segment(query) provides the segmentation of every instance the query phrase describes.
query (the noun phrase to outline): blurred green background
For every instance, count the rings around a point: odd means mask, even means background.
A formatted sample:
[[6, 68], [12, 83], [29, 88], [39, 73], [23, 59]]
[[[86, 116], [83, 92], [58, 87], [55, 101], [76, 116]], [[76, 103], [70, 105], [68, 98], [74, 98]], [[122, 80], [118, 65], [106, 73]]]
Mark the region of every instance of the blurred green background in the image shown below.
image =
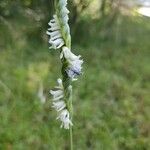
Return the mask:
[[[138, 13], [138, 8], [143, 7], [144, 4], [137, 0], [75, 0], [69, 1], [70, 19], [69, 23], [71, 28], [72, 38], [72, 47], [74, 54], [81, 54], [84, 60], [84, 73], [74, 85], [73, 101], [74, 109], [74, 125], [73, 129], [74, 145], [74, 150], [150, 150], [150, 96], [149, 92], [150, 86], [149, 82], [150, 76], [149, 59], [150, 41], [150, 18], [143, 16]], [[54, 12], [54, 4], [52, 0], [0, 0], [0, 150], [69, 150], [69, 132], [59, 128], [60, 124], [56, 119], [56, 113], [51, 107], [51, 98], [48, 91], [56, 84], [56, 79], [60, 77], [61, 64], [59, 58], [59, 52], [54, 50], [49, 50], [48, 38], [46, 31], [48, 27], [48, 23]]]

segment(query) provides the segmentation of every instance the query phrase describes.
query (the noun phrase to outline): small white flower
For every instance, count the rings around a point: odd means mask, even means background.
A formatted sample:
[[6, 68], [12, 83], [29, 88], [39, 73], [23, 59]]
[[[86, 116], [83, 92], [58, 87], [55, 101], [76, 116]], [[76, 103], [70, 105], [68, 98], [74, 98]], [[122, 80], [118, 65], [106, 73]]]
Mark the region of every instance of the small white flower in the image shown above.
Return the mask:
[[56, 101], [62, 99], [64, 95], [62, 90], [57, 90], [53, 91], [55, 90], [50, 90], [50, 93], [53, 97], [53, 101]]
[[57, 15], [53, 15], [53, 19], [51, 20], [50, 21], [48, 24], [50, 27], [50, 29], [49, 27], [47, 33], [50, 37], [49, 43], [53, 46], [50, 47], [51, 50], [51, 48], [55, 49], [59, 49], [60, 48], [64, 45], [64, 41], [62, 37], [61, 31], [60, 30], [60, 26], [58, 20]]
[[64, 109], [66, 106], [65, 102], [61, 100], [62, 101], [59, 101], [53, 102], [53, 106], [52, 107], [56, 109], [57, 113], [58, 112]]
[[53, 101], [57, 101], [62, 99], [64, 96], [63, 88], [62, 81], [60, 78], [58, 79], [57, 80], [58, 86], [56, 86], [55, 85], [54, 90], [50, 90], [50, 93], [53, 97]]
[[72, 53], [70, 49], [66, 47], [61, 48], [63, 49], [60, 55], [61, 60], [64, 56], [67, 61], [68, 61], [69, 65], [68, 69], [66, 71], [69, 77], [73, 79], [74, 80], [76, 80], [75, 76], [76, 78], [76, 76], [81, 74], [81, 72], [82, 66], [81, 66], [83, 62], [83, 60], [80, 60], [80, 56], [81, 58], [80, 54], [79, 56], [76, 56], [76, 55]]
[[60, 87], [62, 87], [62, 79], [58, 78], [60, 79], [57, 79], [57, 81]]
[[61, 128], [65, 127], [63, 128], [68, 129], [69, 129], [69, 127], [73, 125], [70, 119], [70, 117], [69, 113], [67, 109], [62, 110], [61, 112], [57, 118], [58, 119], [60, 119], [62, 121]]
[[63, 89], [62, 79], [58, 78], [57, 80], [58, 86], [54, 86], [56, 87], [54, 88]]
[[[52, 101], [53, 99], [52, 105], [53, 103], [52, 107], [58, 112], [58, 116], [57, 119], [58, 119], [62, 122], [61, 124], [61, 128], [64, 127], [65, 129], [69, 129], [70, 125], [72, 125], [72, 123], [70, 119], [69, 111], [67, 110], [65, 101], [63, 100], [64, 96], [64, 92], [62, 82], [62, 80], [60, 79], [57, 80], [58, 86], [54, 86], [56, 87], [54, 89], [56, 90], [50, 90], [50, 93], [53, 97]], [[72, 90], [72, 86], [70, 84], [69, 89], [70, 90]]]

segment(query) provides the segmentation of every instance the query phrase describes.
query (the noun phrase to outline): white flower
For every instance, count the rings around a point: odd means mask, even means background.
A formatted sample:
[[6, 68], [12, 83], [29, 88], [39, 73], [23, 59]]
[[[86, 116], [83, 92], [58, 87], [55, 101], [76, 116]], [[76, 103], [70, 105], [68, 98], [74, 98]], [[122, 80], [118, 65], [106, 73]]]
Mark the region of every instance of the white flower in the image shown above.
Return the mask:
[[64, 96], [63, 88], [62, 81], [60, 78], [58, 79], [57, 80], [58, 86], [55, 86], [54, 89], [56, 90], [50, 90], [50, 93], [53, 97], [53, 101], [56, 101], [62, 99]]
[[62, 121], [61, 128], [65, 127], [63, 128], [68, 129], [69, 129], [69, 127], [73, 125], [70, 119], [70, 117], [69, 113], [67, 109], [63, 109], [65, 110], [62, 110], [60, 114], [57, 118], [58, 119], [60, 119]]
[[56, 109], [57, 113], [58, 112], [64, 109], [66, 106], [65, 102], [63, 100], [59, 101], [53, 102], [53, 106], [52, 107]]
[[[52, 107], [58, 112], [58, 116], [57, 119], [58, 119], [62, 122], [61, 127], [61, 128], [64, 127], [65, 129], [69, 129], [70, 125], [72, 125], [72, 123], [70, 119], [69, 111], [67, 110], [65, 101], [63, 100], [64, 96], [64, 92], [63, 88], [62, 81], [63, 80], [59, 79], [56, 81], [58, 82], [58, 86], [54, 86], [56, 87], [54, 89], [56, 90], [50, 90], [50, 92], [53, 97]], [[69, 90], [73, 89], [71, 88], [73, 87], [69, 86]]]
[[76, 76], [81, 74], [81, 72], [82, 66], [81, 66], [83, 62], [83, 60], [80, 60], [80, 56], [81, 58], [80, 54], [79, 56], [76, 56], [76, 55], [72, 53], [70, 49], [66, 47], [64, 47], [63, 46], [62, 51], [60, 55], [61, 60], [64, 56], [67, 61], [68, 61], [69, 65], [68, 69], [66, 71], [69, 77], [73, 79], [74, 80]]
[[50, 93], [53, 97], [53, 101], [56, 101], [62, 99], [64, 95], [62, 90], [56, 89], [58, 90], [50, 90]]
[[57, 15], [53, 15], [53, 19], [51, 20], [50, 21], [48, 24], [50, 27], [50, 29], [49, 27], [47, 33], [50, 37], [49, 43], [53, 46], [50, 47], [51, 50], [51, 48], [55, 49], [59, 49], [60, 48], [64, 45], [64, 41], [62, 37], [61, 31], [60, 30], [60, 26], [58, 20]]

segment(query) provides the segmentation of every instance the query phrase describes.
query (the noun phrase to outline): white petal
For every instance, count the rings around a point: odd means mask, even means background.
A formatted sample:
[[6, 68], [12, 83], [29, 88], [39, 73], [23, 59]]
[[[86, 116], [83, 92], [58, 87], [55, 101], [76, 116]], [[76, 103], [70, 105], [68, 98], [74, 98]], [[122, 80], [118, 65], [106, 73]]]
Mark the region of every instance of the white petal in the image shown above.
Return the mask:
[[57, 91], [50, 90], [50, 94], [52, 94], [54, 98], [58, 97], [62, 95], [63, 95], [63, 91], [61, 90], [55, 90]]
[[63, 46], [64, 45], [64, 41], [60, 38], [53, 41], [51, 39], [49, 43], [56, 46], [56, 48], [59, 48]]
[[65, 47], [63, 47], [63, 51], [62, 52], [65, 58], [69, 60], [70, 61], [72, 61], [80, 58], [82, 56], [78, 55], [80, 56], [77, 56], [71, 52], [69, 48]]
[[56, 25], [57, 26], [51, 26], [51, 28], [47, 29], [53, 31], [60, 29], [60, 27]]
[[52, 37], [50, 38], [60, 35], [61, 37], [60, 31], [52, 31], [54, 32], [50, 32], [49, 35]]
[[62, 79], [58, 78], [57, 81], [58, 84], [61, 88], [62, 86]]
[[65, 129], [69, 129], [70, 125], [72, 126], [73, 125], [70, 119], [70, 117], [69, 113], [67, 109], [63, 110], [62, 111], [58, 117], [56, 118], [59, 119], [62, 121], [61, 128], [64, 127]]
[[61, 95], [57, 97], [55, 97], [54, 96], [53, 101], [57, 101], [63, 98], [64, 96], [65, 95]]
[[52, 37], [51, 38], [52, 42], [53, 41], [57, 39], [63, 37], [61, 36], [63, 35], [60, 34], [56, 35]]
[[65, 105], [64, 101], [60, 101], [56, 102], [53, 102], [53, 106], [51, 107], [53, 107], [57, 110], [55, 111], [59, 111], [58, 112], [62, 110], [66, 107], [66, 103]]

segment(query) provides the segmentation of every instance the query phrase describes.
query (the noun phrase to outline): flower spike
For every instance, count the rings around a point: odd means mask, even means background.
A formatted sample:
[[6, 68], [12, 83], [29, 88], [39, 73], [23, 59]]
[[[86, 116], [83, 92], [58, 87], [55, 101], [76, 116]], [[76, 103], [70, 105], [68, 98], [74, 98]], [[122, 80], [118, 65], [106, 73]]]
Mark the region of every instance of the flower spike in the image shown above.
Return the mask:
[[61, 71], [62, 75], [62, 80], [60, 79], [57, 80], [58, 84], [59, 85], [55, 86], [53, 90], [50, 90], [50, 94], [52, 95], [52, 106], [56, 111], [58, 114], [57, 119], [61, 121], [61, 128], [69, 129], [72, 130], [73, 123], [72, 122], [72, 81], [77, 80], [77, 78], [82, 72], [82, 66], [83, 60], [81, 60], [81, 55], [77, 56], [71, 52], [71, 41], [70, 28], [68, 22], [69, 18], [68, 15], [69, 11], [67, 8], [67, 0], [55, 0], [55, 14], [53, 15], [53, 19], [47, 24], [51, 27], [49, 27], [47, 33], [50, 37], [49, 42], [51, 46], [49, 47], [55, 49], [60, 49], [60, 58], [62, 63], [62, 67]]

